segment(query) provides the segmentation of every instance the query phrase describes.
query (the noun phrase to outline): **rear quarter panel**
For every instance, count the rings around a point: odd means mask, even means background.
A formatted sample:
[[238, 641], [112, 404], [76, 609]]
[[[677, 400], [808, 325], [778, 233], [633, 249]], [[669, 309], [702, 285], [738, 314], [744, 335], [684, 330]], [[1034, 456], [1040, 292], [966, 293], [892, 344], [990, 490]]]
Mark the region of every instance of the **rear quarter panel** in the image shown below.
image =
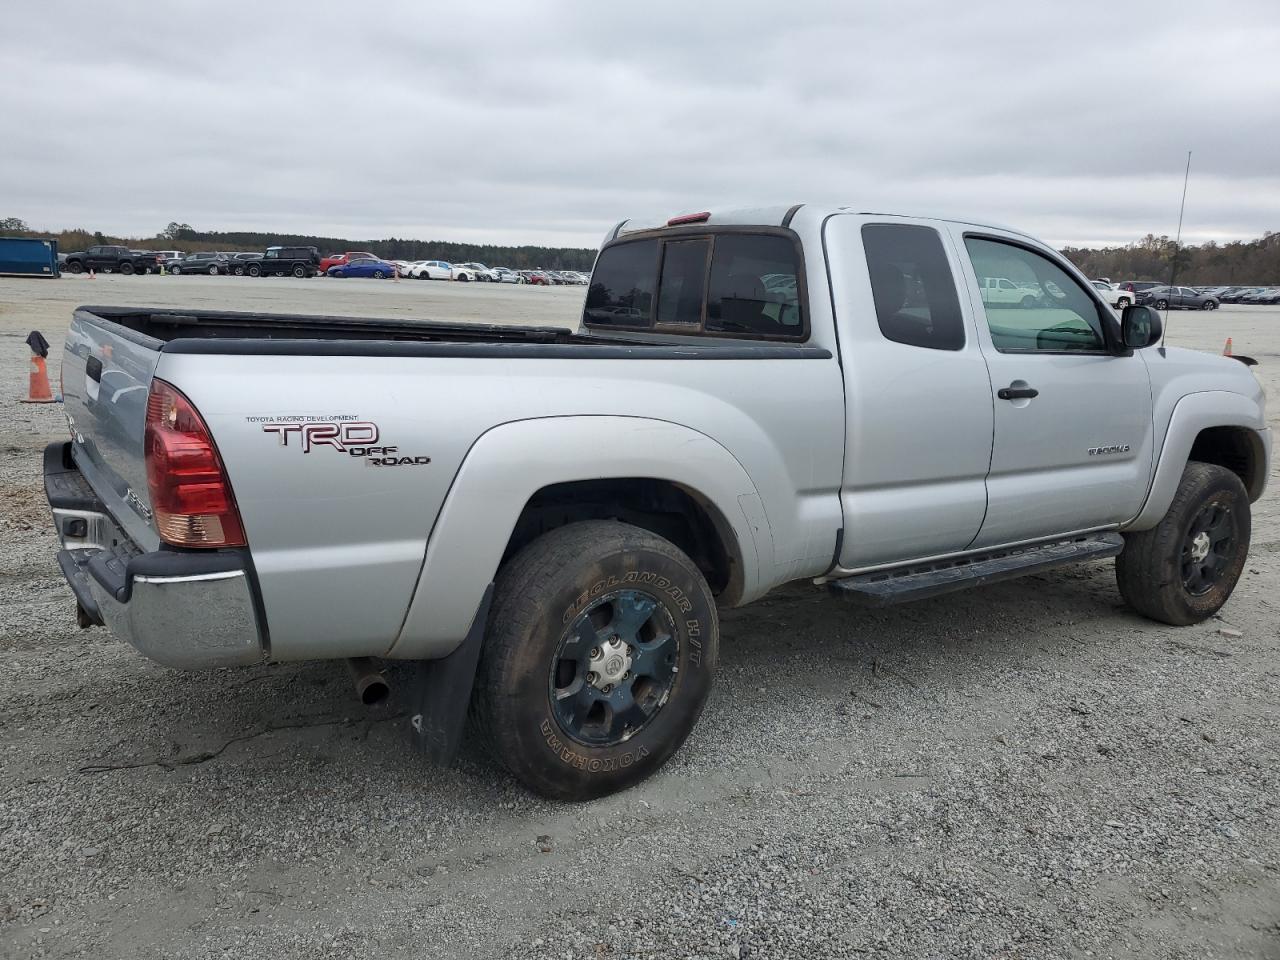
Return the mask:
[[[835, 358], [738, 360], [356, 356], [228, 356], [165, 353], [156, 374], [180, 387], [193, 400], [211, 430], [231, 479], [263, 593], [274, 658], [281, 660], [387, 654], [399, 635], [423, 565], [434, 523], [460, 467], [477, 438], [501, 424], [556, 417], [643, 417], [685, 426], [728, 450], [757, 489], [771, 549], [760, 561], [760, 589], [828, 569], [840, 520], [838, 490], [843, 454], [843, 402], [839, 368]], [[300, 437], [263, 429], [267, 423], [291, 422], [375, 423], [379, 446], [394, 446], [398, 457], [430, 458], [430, 463], [381, 467], [323, 444], [304, 452]], [[644, 436], [620, 435], [572, 452], [582, 480], [611, 475], [611, 459], [635, 460]], [[537, 487], [513, 464], [495, 492], [505, 509], [524, 503]], [[654, 443], [642, 452], [660, 477], [685, 456], [681, 448]], [[486, 534], [500, 539], [499, 556], [510, 529]], [[426, 623], [437, 611], [422, 609]]]

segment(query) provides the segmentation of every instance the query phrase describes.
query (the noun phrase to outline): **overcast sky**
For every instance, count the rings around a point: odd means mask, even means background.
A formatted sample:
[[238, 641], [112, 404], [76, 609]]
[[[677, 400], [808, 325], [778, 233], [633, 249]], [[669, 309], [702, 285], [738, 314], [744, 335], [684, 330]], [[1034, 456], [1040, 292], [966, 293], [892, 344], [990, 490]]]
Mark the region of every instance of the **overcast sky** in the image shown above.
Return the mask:
[[1194, 151], [1184, 240], [1251, 238], [1280, 227], [1280, 0], [1219, 0], [1215, 3], [937, 0], [930, 2], [532, 2], [186, 2], [159, 3], [8, 3], [0, 36], [0, 216], [19, 216], [38, 228], [83, 227], [146, 237], [176, 219], [206, 230], [260, 229], [372, 239], [386, 237], [596, 246], [607, 228], [623, 217], [765, 203], [836, 202], [876, 211], [971, 216], [1015, 225], [1058, 245], [1130, 242], [1149, 232], [1174, 234], [1187, 149]]

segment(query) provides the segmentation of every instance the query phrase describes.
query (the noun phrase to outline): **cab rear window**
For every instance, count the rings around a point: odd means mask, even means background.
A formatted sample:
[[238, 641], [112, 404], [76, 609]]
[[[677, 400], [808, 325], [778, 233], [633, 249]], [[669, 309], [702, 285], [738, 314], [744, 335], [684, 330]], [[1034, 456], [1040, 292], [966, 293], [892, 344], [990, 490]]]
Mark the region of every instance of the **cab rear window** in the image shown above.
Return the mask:
[[792, 235], [777, 233], [761, 234], [737, 231], [628, 240], [608, 246], [599, 255], [586, 299], [583, 322], [588, 325], [743, 338], [804, 340], [806, 333], [802, 305], [802, 273], [797, 245]]

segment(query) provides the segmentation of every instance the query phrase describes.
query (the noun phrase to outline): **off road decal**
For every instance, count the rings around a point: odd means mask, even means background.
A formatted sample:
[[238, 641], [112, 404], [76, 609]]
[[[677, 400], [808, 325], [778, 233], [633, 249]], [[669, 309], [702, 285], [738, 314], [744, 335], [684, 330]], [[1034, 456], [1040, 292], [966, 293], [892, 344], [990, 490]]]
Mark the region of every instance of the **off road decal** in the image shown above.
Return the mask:
[[547, 745], [558, 757], [563, 762], [577, 769], [594, 773], [599, 772], [608, 772], [629, 767], [635, 762], [648, 756], [650, 752], [647, 747], [641, 746], [634, 750], [616, 757], [596, 758], [588, 758], [576, 752], [559, 738], [550, 721], [543, 719], [540, 728]]
[[380, 429], [376, 423], [358, 420], [354, 415], [335, 415], [326, 419], [304, 415], [274, 417], [246, 417], [247, 422], [260, 424], [263, 432], [276, 435], [279, 446], [299, 448], [304, 455], [323, 447], [363, 460], [367, 465], [377, 467], [424, 465], [431, 463], [431, 457], [401, 455], [397, 446], [379, 445]]

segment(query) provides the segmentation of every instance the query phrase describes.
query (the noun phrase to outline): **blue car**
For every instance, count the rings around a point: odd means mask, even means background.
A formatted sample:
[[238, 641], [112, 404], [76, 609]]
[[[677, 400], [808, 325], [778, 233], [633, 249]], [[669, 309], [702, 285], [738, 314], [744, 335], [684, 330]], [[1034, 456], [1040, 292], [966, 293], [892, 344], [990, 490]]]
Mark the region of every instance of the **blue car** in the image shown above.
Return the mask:
[[345, 277], [368, 277], [380, 279], [394, 276], [396, 268], [393, 264], [379, 259], [361, 258], [331, 267], [326, 272], [327, 276], [340, 278]]

